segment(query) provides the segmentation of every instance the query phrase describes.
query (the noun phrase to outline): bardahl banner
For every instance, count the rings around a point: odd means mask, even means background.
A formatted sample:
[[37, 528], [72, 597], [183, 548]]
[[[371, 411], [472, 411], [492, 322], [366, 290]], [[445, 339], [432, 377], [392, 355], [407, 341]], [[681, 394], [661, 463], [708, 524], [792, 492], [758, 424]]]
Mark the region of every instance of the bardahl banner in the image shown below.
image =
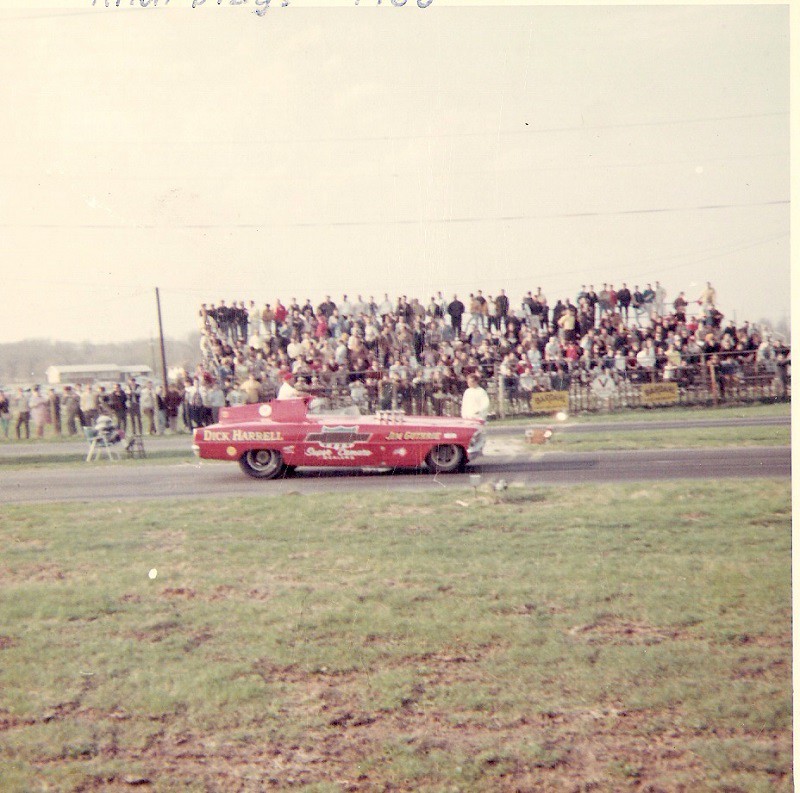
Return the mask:
[[567, 411], [569, 407], [569, 395], [567, 391], [551, 391], [549, 392], [532, 393], [530, 402], [533, 413], [547, 413], [561, 411]]
[[641, 389], [642, 403], [646, 405], [669, 405], [677, 403], [678, 399], [678, 385], [673, 382], [663, 382], [661, 383], [654, 383], [642, 384]]

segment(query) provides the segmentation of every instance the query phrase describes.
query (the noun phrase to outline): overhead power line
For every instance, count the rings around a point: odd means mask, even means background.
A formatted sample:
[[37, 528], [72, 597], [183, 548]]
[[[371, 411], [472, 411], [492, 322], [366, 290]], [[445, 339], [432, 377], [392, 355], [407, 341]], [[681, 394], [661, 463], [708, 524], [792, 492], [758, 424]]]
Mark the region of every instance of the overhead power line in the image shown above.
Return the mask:
[[[732, 256], [743, 251], [788, 238], [789, 233], [782, 233], [766, 238], [725, 247], [703, 256], [698, 256], [702, 249], [693, 253], [689, 252], [668, 256], [642, 259], [639, 263], [649, 265], [649, 268], [632, 270], [624, 268], [636, 266], [631, 264], [617, 266], [617, 270], [625, 270], [628, 283], [635, 282], [638, 278], [640, 283], [651, 277], [655, 278], [664, 277], [664, 274], [716, 259]], [[586, 267], [567, 271], [559, 270], [559, 277], [567, 275], [581, 275], [586, 273]], [[655, 262], [667, 261], [671, 259], [684, 259], [682, 263], [656, 267], [652, 266]], [[529, 281], [528, 277], [511, 279], [510, 282], [519, 281]]]
[[496, 223], [537, 220], [602, 217], [649, 214], [682, 213], [686, 212], [788, 205], [789, 199], [746, 203], [709, 204], [686, 207], [665, 207], [559, 213], [525, 214], [496, 216], [485, 216], [383, 220], [319, 221], [301, 221], [286, 223], [273, 222], [220, 224], [181, 224], [167, 225], [150, 223], [146, 224], [16, 224], [8, 223], [0, 224], [0, 228], [55, 229], [130, 230], [134, 229], [155, 230], [181, 229], [192, 230], [224, 229], [305, 228], [366, 227], [466, 223]]
[[[748, 120], [776, 117], [789, 117], [789, 110], [763, 113], [676, 119], [667, 119], [605, 124], [587, 124], [544, 127], [532, 127], [522, 120], [522, 127], [502, 130], [498, 128], [482, 130], [451, 132], [409, 132], [405, 134], [365, 135], [350, 134], [338, 136], [314, 137], [298, 137], [270, 138], [270, 146], [303, 145], [319, 143], [382, 142], [486, 137], [495, 140], [504, 137], [570, 132], [585, 132], [642, 127], [670, 126], [718, 122]], [[218, 146], [228, 148], [235, 146], [249, 147], [252, 142], [251, 138], [222, 138], [215, 140], [203, 139], [202, 147]], [[156, 143], [161, 146], [172, 145], [184, 149], [188, 142], [184, 139], [169, 139], [161, 137]], [[140, 140], [116, 138], [113, 143], [118, 146], [136, 146], [140, 144]]]
[[[617, 269], [639, 266], [635, 272], [630, 271], [629, 280], [638, 277], [643, 278], [651, 274], [656, 277], [661, 274], [681, 269], [698, 263], [733, 255], [742, 251], [788, 238], [787, 231], [762, 238], [732, 242], [724, 245], [708, 246], [689, 251], [667, 255], [636, 258], [635, 262], [616, 265]], [[84, 279], [62, 279], [48, 282], [58, 286], [79, 286], [83, 289], [98, 294], [106, 294], [110, 291], [124, 290], [125, 294], [114, 295], [112, 299], [129, 300], [150, 294], [150, 289], [145, 289], [138, 283], [115, 281], [107, 283], [88, 282]], [[161, 293], [208, 295], [208, 287], [194, 287], [186, 285], [178, 287], [169, 286], [160, 288]], [[532, 280], [530, 275], [518, 276], [505, 275], [503, 280], [506, 286], [512, 286]], [[558, 275], [561, 279], [566, 276], [580, 276], [586, 273], [586, 266], [568, 269], [558, 269]], [[252, 285], [228, 283], [221, 291], [236, 294], [246, 292]], [[22, 288], [42, 285], [40, 279], [22, 277], [15, 282]], [[474, 279], [447, 282], [450, 287], [459, 288], [473, 284]], [[669, 262], [681, 259], [680, 263], [654, 267], [658, 262]]]
[[[473, 137], [489, 137], [494, 139], [500, 137], [556, 133], [620, 129], [638, 127], [666, 126], [707, 123], [721, 121], [733, 121], [784, 116], [788, 118], [789, 110], [764, 113], [677, 119], [668, 119], [605, 124], [587, 124], [546, 127], [533, 127], [526, 125], [516, 129], [433, 133], [410, 133], [403, 135], [382, 135], [366, 136], [350, 135], [338, 137], [270, 139], [270, 145], [292, 143], [303, 144], [325, 142], [372, 141], [464, 138]], [[216, 141], [219, 145], [230, 146], [233, 141], [227, 140]], [[249, 144], [250, 140], [240, 140], [241, 145]], [[185, 141], [175, 141], [175, 143], [185, 147]]]

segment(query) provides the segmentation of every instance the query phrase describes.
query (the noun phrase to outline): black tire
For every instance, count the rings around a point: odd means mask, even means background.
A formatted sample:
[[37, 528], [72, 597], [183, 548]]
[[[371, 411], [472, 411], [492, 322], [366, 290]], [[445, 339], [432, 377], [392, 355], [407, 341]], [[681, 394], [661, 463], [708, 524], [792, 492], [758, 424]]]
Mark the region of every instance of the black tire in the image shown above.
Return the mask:
[[429, 453], [426, 458], [426, 463], [429, 468], [437, 473], [450, 473], [463, 470], [466, 464], [466, 456], [463, 447], [451, 444], [442, 444], [434, 447]]
[[280, 453], [275, 450], [259, 449], [255, 449], [247, 452], [240, 458], [239, 463], [242, 470], [248, 475], [254, 478], [261, 479], [272, 479], [283, 475], [286, 468]]

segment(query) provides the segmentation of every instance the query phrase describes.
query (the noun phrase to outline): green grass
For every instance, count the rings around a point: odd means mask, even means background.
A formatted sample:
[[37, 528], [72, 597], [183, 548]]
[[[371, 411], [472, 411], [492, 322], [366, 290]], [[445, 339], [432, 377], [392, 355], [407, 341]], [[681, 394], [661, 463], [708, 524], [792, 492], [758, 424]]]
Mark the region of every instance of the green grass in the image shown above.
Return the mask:
[[[79, 464], [90, 465], [106, 465], [110, 462], [104, 453], [99, 460], [93, 459], [90, 463], [86, 463], [87, 448], [80, 451], [33, 454], [28, 454], [18, 457], [4, 456], [0, 455], [0, 470], [12, 470], [34, 468], [49, 468], [58, 466]], [[114, 460], [114, 465], [125, 467], [157, 463], [171, 463], [179, 461], [193, 461], [197, 459], [189, 448], [183, 450], [179, 449], [159, 449], [146, 446], [147, 458], [128, 458], [123, 447], [120, 460]]]
[[581, 452], [595, 451], [702, 448], [769, 446], [787, 446], [791, 444], [791, 428], [787, 426], [756, 426], [704, 428], [687, 428], [679, 430], [656, 430], [639, 429], [624, 431], [571, 433], [566, 431], [560, 432], [555, 424], [555, 432], [547, 448], [550, 451]]
[[[732, 405], [717, 407], [688, 407], [621, 409], [615, 412], [571, 413], [568, 420], [572, 423], [623, 423], [627, 422], [720, 419], [751, 418], [791, 416], [791, 405], [788, 401], [766, 404]], [[490, 424], [499, 426], [547, 420], [550, 416], [538, 415], [532, 416], [494, 420]]]
[[[10, 431], [10, 438], [0, 438], [0, 446], [9, 444], [14, 445], [36, 446], [42, 444], [55, 444], [84, 442], [84, 435], [82, 430], [74, 435], [68, 435], [65, 430], [60, 434], [55, 434], [49, 426], [46, 428], [44, 437], [40, 438], [35, 437], [32, 433], [30, 438], [15, 439], [13, 425]], [[187, 431], [182, 431], [159, 435], [150, 435], [146, 433], [142, 436], [145, 441], [156, 445], [182, 438], [190, 442], [192, 435]]]
[[[80, 463], [84, 464], [89, 445], [81, 437], [75, 436], [56, 436], [43, 439], [0, 441], [0, 470], [13, 470], [23, 468], [41, 468]], [[195, 459], [191, 450], [192, 436], [185, 433], [165, 436], [143, 436], [147, 456], [144, 460], [139, 458], [131, 459], [126, 456], [124, 444], [119, 447], [123, 460], [114, 464], [137, 465], [156, 462], [167, 463]], [[92, 464], [108, 464], [105, 455], [101, 455], [101, 459]], [[51, 444], [56, 444], [56, 449], [47, 448]], [[20, 450], [19, 456], [12, 453], [16, 449]]]
[[509, 490], [497, 497], [450, 489], [434, 494], [335, 495], [222, 501], [8, 506], [0, 522], [0, 778], [4, 791], [129, 786], [148, 779], [153, 790], [303, 789], [507, 790], [641, 790], [791, 790], [790, 484], [765, 479], [756, 485], [714, 481]]

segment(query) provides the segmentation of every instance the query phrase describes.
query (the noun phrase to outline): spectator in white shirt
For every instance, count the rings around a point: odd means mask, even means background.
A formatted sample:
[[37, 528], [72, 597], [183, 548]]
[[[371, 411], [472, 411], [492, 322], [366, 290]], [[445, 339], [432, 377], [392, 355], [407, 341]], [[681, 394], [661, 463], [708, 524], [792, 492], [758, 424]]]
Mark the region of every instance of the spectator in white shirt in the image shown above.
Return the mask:
[[464, 393], [462, 398], [461, 413], [462, 418], [475, 418], [486, 419], [488, 415], [490, 407], [490, 401], [487, 392], [479, 385], [479, 381], [477, 375], [471, 374], [467, 378], [467, 388]]

